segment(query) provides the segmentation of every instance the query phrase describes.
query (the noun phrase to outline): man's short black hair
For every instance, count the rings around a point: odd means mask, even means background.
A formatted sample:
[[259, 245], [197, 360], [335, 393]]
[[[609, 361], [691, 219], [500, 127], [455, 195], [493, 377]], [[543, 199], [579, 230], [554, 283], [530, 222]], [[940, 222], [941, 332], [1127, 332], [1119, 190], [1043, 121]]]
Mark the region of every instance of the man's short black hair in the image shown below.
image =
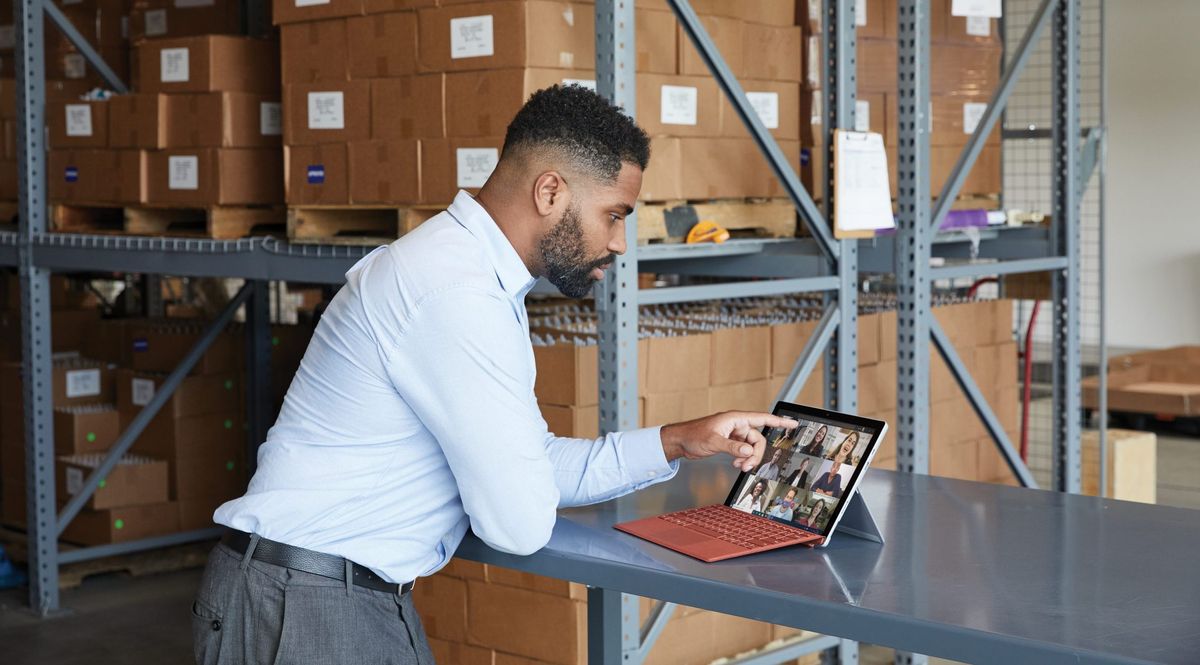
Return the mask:
[[632, 119], [597, 93], [578, 85], [555, 85], [534, 93], [508, 126], [503, 150], [505, 154], [526, 149], [550, 148], [560, 151], [599, 179], [614, 181], [624, 163], [634, 164], [644, 170], [649, 162], [649, 137]]

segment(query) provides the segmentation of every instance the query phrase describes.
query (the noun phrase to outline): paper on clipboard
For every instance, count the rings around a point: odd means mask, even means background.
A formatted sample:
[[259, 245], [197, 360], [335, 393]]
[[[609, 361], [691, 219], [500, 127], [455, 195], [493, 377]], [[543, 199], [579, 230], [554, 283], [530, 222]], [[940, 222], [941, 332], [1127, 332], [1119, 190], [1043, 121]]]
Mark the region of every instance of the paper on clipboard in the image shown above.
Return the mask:
[[895, 222], [892, 206], [887, 161], [883, 139], [879, 133], [835, 130], [834, 174], [835, 236], [840, 238], [873, 237], [875, 230], [895, 228]]

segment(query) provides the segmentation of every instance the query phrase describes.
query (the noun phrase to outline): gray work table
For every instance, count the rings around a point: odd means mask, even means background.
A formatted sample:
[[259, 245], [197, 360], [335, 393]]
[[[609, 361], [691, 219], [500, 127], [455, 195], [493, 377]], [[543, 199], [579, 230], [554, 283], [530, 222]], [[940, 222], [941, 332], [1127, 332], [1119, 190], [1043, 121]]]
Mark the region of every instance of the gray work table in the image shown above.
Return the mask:
[[735, 475], [733, 468], [716, 461], [684, 464], [675, 479], [616, 500], [589, 507], [562, 510], [549, 545], [528, 558], [499, 553], [469, 534], [456, 555], [464, 558], [740, 616], [972, 663], [1200, 663], [1200, 512], [875, 470], [868, 472], [862, 491], [887, 544], [881, 545], [849, 536], [835, 537], [828, 549], [788, 548], [708, 565], [612, 529], [615, 523], [678, 509], [723, 501]]

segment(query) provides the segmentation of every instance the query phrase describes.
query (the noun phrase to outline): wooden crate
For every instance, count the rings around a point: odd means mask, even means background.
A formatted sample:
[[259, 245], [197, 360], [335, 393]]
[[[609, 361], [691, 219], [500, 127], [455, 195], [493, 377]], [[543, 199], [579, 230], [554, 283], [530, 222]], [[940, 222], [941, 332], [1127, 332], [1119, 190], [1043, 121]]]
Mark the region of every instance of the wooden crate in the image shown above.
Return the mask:
[[[1108, 479], [1106, 496], [1110, 498], [1154, 504], [1157, 497], [1157, 438], [1155, 433], [1120, 429], [1109, 429], [1107, 435]], [[1099, 494], [1100, 480], [1099, 431], [1085, 431], [1082, 437], [1081, 455], [1082, 477], [1082, 493], [1094, 496]]]
[[287, 232], [289, 239], [296, 242], [376, 245], [388, 243], [412, 230], [444, 209], [444, 206], [405, 206], [401, 207], [349, 206], [300, 206], [287, 209]]
[[689, 229], [700, 221], [712, 221], [728, 230], [735, 236], [783, 238], [796, 236], [797, 213], [789, 199], [760, 199], [755, 200], [721, 200], [701, 202], [676, 201], [638, 204], [637, 213], [638, 241], [643, 244], [653, 242], [683, 242]]

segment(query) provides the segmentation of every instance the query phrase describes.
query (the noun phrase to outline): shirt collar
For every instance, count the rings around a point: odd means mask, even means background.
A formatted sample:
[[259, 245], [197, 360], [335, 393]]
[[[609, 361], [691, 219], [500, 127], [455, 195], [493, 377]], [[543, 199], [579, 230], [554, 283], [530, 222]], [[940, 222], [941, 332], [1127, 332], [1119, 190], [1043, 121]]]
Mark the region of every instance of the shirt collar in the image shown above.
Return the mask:
[[485, 209], [468, 192], [460, 190], [448, 210], [452, 217], [457, 221], [482, 243], [486, 254], [493, 265], [501, 287], [513, 298], [523, 299], [536, 282], [511, 243]]

